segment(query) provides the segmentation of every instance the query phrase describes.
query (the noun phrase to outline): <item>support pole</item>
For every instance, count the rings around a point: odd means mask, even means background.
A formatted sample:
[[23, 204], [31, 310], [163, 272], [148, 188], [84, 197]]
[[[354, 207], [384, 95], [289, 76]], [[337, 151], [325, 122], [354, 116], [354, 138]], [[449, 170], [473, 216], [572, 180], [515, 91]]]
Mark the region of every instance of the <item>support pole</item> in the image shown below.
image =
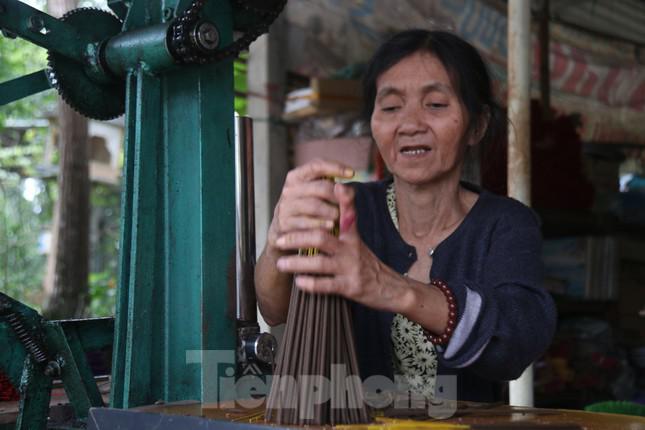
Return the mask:
[[[234, 399], [234, 386], [220, 382], [218, 374], [228, 376], [235, 368], [236, 336], [231, 297], [234, 292], [235, 230], [233, 87], [233, 71], [231, 59], [219, 63], [168, 70], [153, 74], [144, 65], [129, 71], [126, 77], [126, 137], [122, 201], [119, 286], [117, 300], [111, 393], [111, 407], [127, 408], [154, 403], [159, 400], [169, 402], [191, 399], [205, 403]], [[233, 40], [232, 9], [229, 2], [207, 2], [203, 13], [213, 17], [225, 46]], [[149, 22], [161, 3], [156, 1], [132, 3], [143, 7], [141, 15], [132, 14], [138, 10], [130, 8], [131, 24], [142, 27], [160, 22]]]
[[[510, 125], [508, 139], [508, 195], [530, 206], [531, 191], [530, 152], [530, 80], [531, 66], [530, 59], [531, 37], [531, 19], [530, 2], [525, 0], [508, 0], [508, 112]], [[520, 378], [509, 383], [509, 404], [519, 406], [533, 406], [533, 370], [531, 365], [524, 372]]]
[[523, 0], [509, 0], [508, 6], [508, 114], [510, 123], [508, 139], [508, 195], [530, 206], [530, 65], [530, 51], [531, 47], [530, 30], [530, 2]]
[[254, 272], [256, 251], [255, 246], [255, 193], [253, 157], [253, 124], [251, 118], [235, 114], [235, 185], [236, 191], [235, 195], [236, 205], [236, 277], [235, 281], [236, 291], [236, 319], [239, 323], [257, 325], [257, 303], [254, 287]]

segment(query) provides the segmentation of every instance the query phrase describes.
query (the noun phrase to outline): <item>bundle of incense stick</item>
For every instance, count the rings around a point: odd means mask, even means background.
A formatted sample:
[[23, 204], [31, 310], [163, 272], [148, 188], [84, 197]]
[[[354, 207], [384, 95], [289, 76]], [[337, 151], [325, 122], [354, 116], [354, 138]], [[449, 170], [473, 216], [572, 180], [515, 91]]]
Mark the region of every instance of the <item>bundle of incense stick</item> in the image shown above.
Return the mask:
[[[293, 285], [285, 331], [276, 362], [276, 368], [267, 402], [265, 418], [268, 422], [290, 425], [329, 425], [366, 423], [370, 420], [363, 398], [356, 354], [349, 303], [340, 296], [305, 293]], [[300, 250], [299, 255], [313, 256], [318, 254], [318, 248]], [[338, 235], [337, 224], [331, 233]]]

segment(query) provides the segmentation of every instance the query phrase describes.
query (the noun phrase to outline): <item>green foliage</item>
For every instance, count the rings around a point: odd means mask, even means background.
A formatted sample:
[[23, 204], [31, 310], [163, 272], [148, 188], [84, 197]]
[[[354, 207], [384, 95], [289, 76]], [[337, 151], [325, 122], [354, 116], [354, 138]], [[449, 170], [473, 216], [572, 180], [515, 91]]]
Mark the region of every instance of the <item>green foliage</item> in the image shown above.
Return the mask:
[[91, 199], [92, 210], [99, 221], [95, 227], [98, 239], [92, 244], [89, 284], [90, 299], [89, 314], [93, 317], [98, 317], [114, 315], [118, 274], [117, 266], [118, 256], [118, 243], [120, 231], [120, 192], [116, 187], [98, 184], [94, 184], [92, 188]]
[[52, 202], [43, 182], [32, 178], [25, 178], [0, 170], [0, 290], [17, 299], [39, 309], [42, 298], [42, 284], [45, 268], [46, 256], [40, 251], [39, 243], [45, 230], [45, 226], [50, 222]]
[[[47, 91], [26, 98], [4, 106], [0, 106], [0, 169], [17, 173], [24, 177], [36, 175], [36, 166], [41, 160], [47, 133], [47, 128], [33, 128], [21, 131], [5, 129], [6, 120], [11, 119], [30, 120], [44, 117], [55, 108], [56, 97], [54, 91]], [[0, 83], [9, 80], [37, 71], [46, 67], [47, 63], [45, 50], [19, 38], [13, 39], [0, 36]]]
[[[0, 107], [0, 290], [38, 309], [42, 300], [42, 284], [45, 271], [46, 256], [39, 245], [51, 222], [53, 202], [49, 185], [37, 178], [37, 166], [41, 162], [47, 133], [47, 128], [11, 129], [4, 128], [7, 119], [32, 119], [41, 118], [55, 106], [55, 95], [52, 90]], [[0, 83], [41, 69], [46, 66], [46, 51], [20, 39], [10, 39], [0, 36]]]
[[246, 115], [247, 103], [247, 64], [248, 54], [242, 54], [239, 58], [234, 61], [234, 89], [235, 93], [234, 104], [234, 108], [237, 113], [242, 116]]
[[93, 317], [113, 316], [115, 311], [116, 291], [116, 277], [112, 270], [105, 270], [107, 271], [91, 273], [89, 277], [89, 292], [90, 296], [89, 315]]
[[[24, 178], [19, 175], [0, 170], [0, 290], [21, 301], [39, 310], [43, 299], [42, 287], [47, 255], [44, 252], [42, 240], [46, 238], [51, 227], [53, 208], [57, 191], [54, 181], [46, 182], [33, 178]], [[91, 192], [91, 207], [97, 221], [95, 226], [96, 238], [92, 243], [89, 282], [90, 301], [88, 314], [94, 317], [114, 315], [116, 293], [119, 227], [119, 190], [114, 187], [94, 183]]]
[[[52, 224], [53, 204], [58, 190], [55, 181], [44, 182], [38, 179], [40, 166], [49, 129], [45, 128], [28, 128], [23, 130], [7, 128], [8, 120], [31, 120], [43, 118], [55, 109], [56, 97], [54, 91], [47, 91], [4, 106], [0, 106], [0, 290], [34, 307], [39, 309], [43, 298], [42, 286], [47, 256], [39, 248], [39, 241], [49, 233]], [[107, 237], [99, 236], [96, 252], [101, 254], [100, 264], [96, 265], [99, 272], [90, 274], [90, 314], [98, 316], [113, 315], [117, 257], [116, 242], [118, 235], [118, 190], [107, 191], [99, 188], [92, 190], [93, 209], [101, 212], [101, 226], [110, 226]], [[24, 40], [0, 37], [0, 83], [47, 67], [46, 51]], [[26, 183], [32, 193], [37, 189], [37, 195], [25, 198]]]
[[15, 173], [22, 177], [38, 177], [38, 167], [41, 163], [47, 136], [47, 129], [43, 128], [32, 128], [24, 130], [6, 129], [0, 128], [0, 171]]

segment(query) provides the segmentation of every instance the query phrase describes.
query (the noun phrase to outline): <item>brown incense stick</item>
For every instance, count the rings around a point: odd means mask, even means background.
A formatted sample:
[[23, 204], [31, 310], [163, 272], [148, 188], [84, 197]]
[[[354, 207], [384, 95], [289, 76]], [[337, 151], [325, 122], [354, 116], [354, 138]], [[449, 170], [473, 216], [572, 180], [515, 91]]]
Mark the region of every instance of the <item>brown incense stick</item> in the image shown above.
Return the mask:
[[[330, 425], [367, 423], [370, 419], [363, 398], [361, 387], [357, 382], [359, 372], [349, 305], [344, 298], [338, 296], [305, 293], [294, 286], [291, 293], [289, 311], [284, 334], [277, 357], [275, 373], [268, 398], [265, 417], [268, 422], [289, 425]], [[313, 256], [319, 254], [317, 249], [300, 250], [299, 255]], [[325, 380], [329, 386], [324, 385], [317, 377]], [[338, 234], [337, 225], [332, 232]], [[321, 391], [325, 387], [328, 391]]]

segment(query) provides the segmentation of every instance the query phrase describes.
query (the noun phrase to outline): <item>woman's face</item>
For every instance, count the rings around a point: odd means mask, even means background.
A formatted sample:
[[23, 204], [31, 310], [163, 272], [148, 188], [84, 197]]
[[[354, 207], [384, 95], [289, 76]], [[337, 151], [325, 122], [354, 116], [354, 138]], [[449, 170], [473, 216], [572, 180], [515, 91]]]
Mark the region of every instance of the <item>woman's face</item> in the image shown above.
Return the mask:
[[432, 54], [425, 52], [413, 54], [403, 59], [379, 76], [376, 83], [377, 88], [374, 110], [371, 119], [371, 130], [380, 152], [390, 172], [398, 179], [416, 185], [422, 185], [435, 181], [452, 177], [458, 181], [466, 144], [471, 144], [475, 142], [466, 142], [464, 138], [468, 120], [466, 111], [460, 101], [443, 64]]

